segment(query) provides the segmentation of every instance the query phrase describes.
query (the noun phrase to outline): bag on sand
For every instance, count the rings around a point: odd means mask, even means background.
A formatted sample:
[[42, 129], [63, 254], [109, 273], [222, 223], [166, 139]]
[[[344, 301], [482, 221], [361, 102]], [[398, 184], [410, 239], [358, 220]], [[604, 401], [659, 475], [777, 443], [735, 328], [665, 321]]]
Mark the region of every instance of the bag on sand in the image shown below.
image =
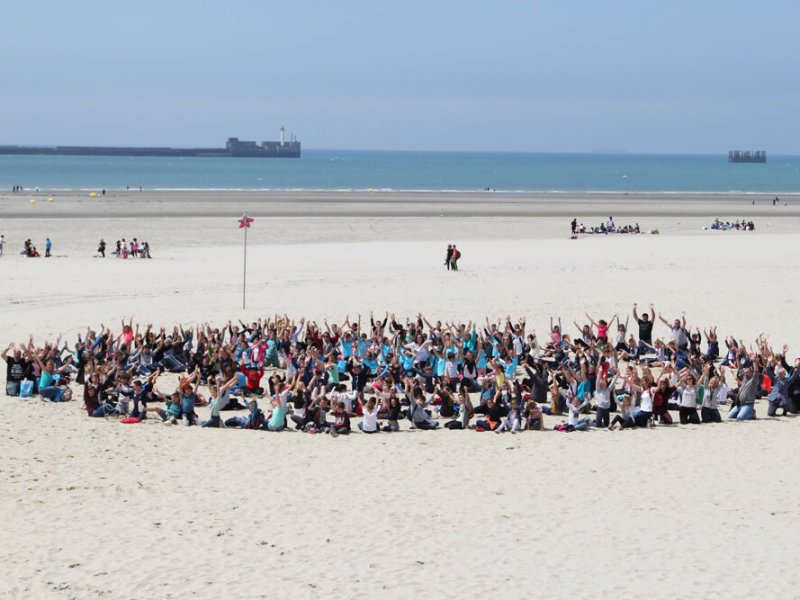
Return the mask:
[[33, 390], [33, 381], [26, 379], [20, 383], [19, 390], [19, 396], [22, 398], [28, 398], [32, 396]]

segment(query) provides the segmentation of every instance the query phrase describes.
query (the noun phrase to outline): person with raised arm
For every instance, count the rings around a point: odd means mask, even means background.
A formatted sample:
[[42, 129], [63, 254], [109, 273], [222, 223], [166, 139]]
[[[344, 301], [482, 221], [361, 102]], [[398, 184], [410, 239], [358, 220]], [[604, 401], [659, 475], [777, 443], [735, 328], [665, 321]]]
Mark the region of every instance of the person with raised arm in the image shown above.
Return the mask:
[[587, 396], [582, 402], [576, 395], [567, 405], [568, 413], [568, 419], [565, 431], [581, 431], [589, 429], [589, 417], [580, 417], [581, 411], [589, 404], [589, 400]]
[[755, 400], [762, 378], [762, 373], [758, 362], [754, 354], [749, 356], [750, 362], [749, 366], [745, 366], [741, 374], [738, 378], [739, 387], [735, 394], [733, 406], [727, 417], [730, 420], [736, 420], [741, 421], [755, 419]]
[[71, 399], [71, 393], [67, 387], [60, 385], [61, 373], [67, 369], [66, 365], [56, 369], [53, 360], [46, 358], [46, 362], [42, 362], [37, 353], [33, 353], [33, 358], [40, 370], [38, 393], [44, 398], [54, 402], [66, 401]]
[[638, 304], [634, 303], [632, 314], [638, 325], [639, 329], [639, 355], [646, 354], [653, 351], [652, 331], [655, 318], [655, 311], [653, 303], [649, 305], [650, 310], [649, 314], [645, 312], [640, 317], [637, 312]]
[[209, 403], [210, 415], [209, 419], [201, 423], [201, 428], [217, 428], [221, 427], [222, 423], [220, 415], [221, 406], [221, 402], [228, 390], [236, 384], [236, 377], [234, 376], [220, 385], [215, 382], [210, 382], [209, 389], [211, 398]]
[[701, 411], [701, 421], [704, 423], [721, 423], [721, 417], [718, 406], [726, 401], [728, 392], [727, 386], [725, 383], [725, 375], [724, 368], [720, 370], [719, 376], [715, 375], [711, 376], [712, 365], [709, 363], [704, 366], [702, 383], [703, 387], [703, 397]]
[[[0, 355], [0, 356], [6, 363], [6, 395], [11, 396], [19, 396], [20, 390], [20, 386], [23, 380], [31, 376], [32, 360], [27, 348], [22, 346], [18, 347], [12, 342]], [[8, 354], [13, 350], [12, 357]]]
[[364, 433], [369, 434], [377, 433], [381, 431], [381, 428], [378, 419], [379, 408], [377, 404], [376, 400], [373, 396], [365, 403], [361, 394], [357, 398], [363, 417], [362, 421], [358, 423], [358, 429]]
[[676, 319], [671, 323], [666, 320], [661, 314], [658, 315], [659, 319], [668, 327], [671, 329], [671, 333], [675, 342], [677, 349], [683, 352], [688, 351], [690, 342], [689, 331], [688, 333], [686, 322], [685, 312], [681, 312], [681, 319]]
[[636, 427], [636, 423], [634, 417], [633, 406], [631, 396], [627, 394], [624, 394], [617, 397], [617, 404], [619, 408], [619, 414], [616, 415], [607, 428], [613, 432], [618, 424], [621, 430], [628, 428]]
[[697, 413], [697, 407], [699, 391], [696, 386], [696, 378], [690, 373], [688, 369], [684, 369], [680, 374], [678, 389], [679, 397], [679, 412], [681, 424], [699, 424], [700, 420]]
[[767, 398], [768, 402], [768, 416], [775, 417], [779, 408], [783, 410], [782, 416], [785, 416], [792, 409], [792, 402], [789, 394], [791, 389], [800, 384], [800, 368], [793, 368], [790, 376], [785, 360], [785, 355], [788, 350], [788, 346], [784, 345], [783, 353], [777, 357], [773, 355], [771, 358], [777, 363], [778, 367], [772, 367], [772, 385]]
[[587, 313], [585, 315], [590, 322], [592, 326], [596, 328], [597, 332], [596, 337], [599, 343], [604, 343], [608, 341], [608, 330], [612, 327], [614, 322], [618, 320], [618, 314], [615, 314], [609, 322], [604, 319], [596, 321]]

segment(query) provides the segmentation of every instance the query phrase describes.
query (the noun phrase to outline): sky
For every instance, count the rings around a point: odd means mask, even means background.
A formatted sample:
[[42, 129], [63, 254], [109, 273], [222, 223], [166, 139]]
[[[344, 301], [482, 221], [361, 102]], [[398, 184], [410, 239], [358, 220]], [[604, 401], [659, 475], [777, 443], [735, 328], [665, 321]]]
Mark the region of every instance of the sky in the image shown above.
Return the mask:
[[0, 46], [0, 144], [222, 146], [228, 136], [260, 140], [275, 140], [282, 125], [307, 148], [540, 152], [726, 153], [730, 148], [763, 149], [775, 154], [800, 154], [800, 54], [796, 47], [796, 25], [800, 20], [800, 1], [640, 0], [457, 1], [255, 0], [140, 0], [136, 2], [9, 0], [0, 10], [3, 25]]

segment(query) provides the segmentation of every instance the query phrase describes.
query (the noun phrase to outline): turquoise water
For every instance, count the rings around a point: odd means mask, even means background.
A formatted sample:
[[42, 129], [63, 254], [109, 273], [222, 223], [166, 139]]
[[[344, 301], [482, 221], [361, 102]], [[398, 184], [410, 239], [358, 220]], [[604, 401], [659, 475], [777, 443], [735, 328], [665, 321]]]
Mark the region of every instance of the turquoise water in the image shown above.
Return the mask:
[[0, 188], [9, 189], [14, 185], [46, 189], [120, 189], [141, 187], [148, 189], [379, 190], [430, 190], [477, 191], [487, 187], [506, 192], [542, 191], [551, 192], [727, 192], [800, 193], [800, 157], [769, 156], [767, 164], [728, 164], [727, 153], [714, 156], [571, 154], [531, 154], [306, 150], [301, 159], [72, 157], [68, 156], [0, 156]]

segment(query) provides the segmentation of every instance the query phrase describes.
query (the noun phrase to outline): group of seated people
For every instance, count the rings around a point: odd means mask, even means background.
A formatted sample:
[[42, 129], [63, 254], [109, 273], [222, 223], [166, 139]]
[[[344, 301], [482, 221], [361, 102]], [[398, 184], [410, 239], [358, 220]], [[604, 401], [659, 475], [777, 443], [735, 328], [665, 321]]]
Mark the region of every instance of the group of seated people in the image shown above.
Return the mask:
[[[249, 324], [162, 328], [123, 322], [119, 332], [89, 328], [70, 345], [61, 342], [10, 344], [0, 355], [7, 362], [6, 393], [10, 396], [39, 396], [57, 403], [72, 399], [72, 382], [82, 387], [83, 408], [90, 417], [117, 417], [130, 424], [154, 419], [163, 423], [280, 431], [290, 427], [309, 433], [347, 434], [353, 418], [363, 433], [442, 428], [501, 432], [545, 429], [545, 415], [560, 422], [549, 428], [567, 432], [591, 428], [626, 429], [672, 423], [676, 411], [681, 424], [721, 422], [720, 407], [729, 406], [728, 418], [742, 421], [756, 418], [756, 400], [766, 399], [768, 417], [800, 411], [800, 358], [787, 362], [788, 346], [777, 351], [761, 336], [750, 351], [745, 343], [728, 336], [723, 356], [715, 326], [703, 332], [687, 327], [685, 316], [675, 320], [658, 319], [670, 330], [668, 339], [654, 338], [655, 308], [640, 315], [636, 304], [631, 313], [638, 327], [638, 338], [628, 333], [629, 318], [593, 319], [589, 314], [574, 336], [562, 330], [560, 319], [551, 319], [548, 337], [540, 341], [524, 319], [462, 323], [430, 322], [423, 315], [398, 321], [395, 315], [330, 324], [276, 315]], [[196, 408], [207, 407], [208, 417], [200, 422]], [[168, 377], [170, 391], [161, 391], [158, 384]], [[221, 411], [232, 411], [224, 420]]]
[[607, 234], [611, 233], [630, 234], [635, 234], [642, 233], [638, 222], [632, 225], [617, 226], [614, 222], [613, 217], [610, 216], [605, 224], [601, 222], [598, 226], [587, 226], [582, 223], [578, 224], [577, 219], [573, 219], [571, 223], [571, 233], [573, 238], [576, 238], [578, 234]]
[[[24, 256], [30, 258], [34, 258], [42, 256], [36, 247], [33, 243], [31, 239], [26, 239], [24, 243], [24, 247], [20, 254]], [[49, 245], [49, 238], [47, 243], [46, 241], [46, 246]], [[48, 249], [48, 256], [49, 254], [49, 247]]]
[[732, 222], [728, 221], [723, 222], [717, 217], [708, 229], [715, 230], [730, 231], [728, 230], [747, 231], [755, 231], [755, 225], [753, 221], [745, 221], [743, 218], [741, 222], [736, 220]]

